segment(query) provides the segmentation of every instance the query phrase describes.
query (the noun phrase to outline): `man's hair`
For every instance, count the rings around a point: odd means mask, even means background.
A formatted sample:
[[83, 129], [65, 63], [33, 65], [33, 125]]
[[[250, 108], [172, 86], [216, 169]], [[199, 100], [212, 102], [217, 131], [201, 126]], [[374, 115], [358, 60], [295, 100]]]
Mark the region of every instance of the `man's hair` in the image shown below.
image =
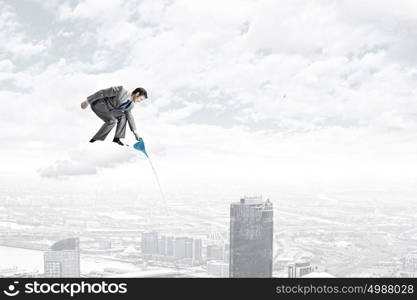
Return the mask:
[[145, 96], [146, 100], [148, 98], [147, 93], [147, 92], [144, 88], [140, 87], [136, 88], [134, 91], [133, 89], [132, 95], [137, 94], [135, 93], [139, 93], [139, 96], [143, 96], [141, 95]]

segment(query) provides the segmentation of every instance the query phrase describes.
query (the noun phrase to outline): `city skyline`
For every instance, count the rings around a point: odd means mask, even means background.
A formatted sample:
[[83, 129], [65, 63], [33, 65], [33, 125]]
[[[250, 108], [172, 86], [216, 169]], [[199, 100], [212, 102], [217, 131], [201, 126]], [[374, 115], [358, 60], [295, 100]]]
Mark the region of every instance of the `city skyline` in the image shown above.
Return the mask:
[[[169, 210], [151, 208], [143, 200], [115, 208], [113, 202], [98, 202], [93, 207], [90, 201], [75, 207], [71, 201], [61, 204], [50, 202], [22, 202], [16, 201], [0, 202], [0, 254], [9, 259], [0, 261], [0, 274], [7, 277], [19, 276], [30, 277], [42, 277], [44, 266], [44, 252], [49, 250], [53, 244], [65, 237], [80, 237], [80, 265], [81, 277], [229, 277], [229, 254], [230, 206], [236, 199], [228, 204], [221, 201], [214, 202], [209, 212], [193, 209], [188, 199], [178, 202]], [[372, 197], [363, 197], [363, 190], [347, 195], [345, 190], [332, 194], [309, 197], [294, 194], [274, 202], [273, 277], [289, 277], [290, 266], [297, 266], [294, 277], [410, 277], [415, 276], [415, 204], [411, 203], [406, 205], [386, 202], [382, 205]], [[157, 232], [158, 244], [153, 243], [156, 254], [142, 254], [141, 233]], [[201, 261], [187, 259], [187, 253], [193, 253], [191, 240], [201, 240]], [[174, 256], [174, 249], [164, 252], [179, 237], [178, 249], [180, 254]], [[390, 200], [393, 196], [380, 194], [380, 198]], [[202, 202], [196, 202], [197, 207]]]

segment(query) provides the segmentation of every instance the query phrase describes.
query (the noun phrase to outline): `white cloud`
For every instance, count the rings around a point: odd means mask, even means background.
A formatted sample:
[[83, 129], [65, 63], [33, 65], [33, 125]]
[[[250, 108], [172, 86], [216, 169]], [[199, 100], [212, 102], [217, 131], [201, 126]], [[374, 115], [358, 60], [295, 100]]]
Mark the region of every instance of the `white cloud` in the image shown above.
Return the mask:
[[5, 72], [9, 72], [13, 70], [14, 66], [13, 62], [11, 60], [7, 59], [3, 60], [1, 60], [0, 63], [0, 69], [2, 73]]
[[138, 157], [138, 153], [125, 147], [121, 147], [115, 144], [111, 145], [97, 142], [95, 145], [83, 145], [69, 151], [69, 159], [56, 161], [51, 165], [38, 170], [40, 176], [43, 177], [60, 179], [72, 176], [87, 175], [97, 174], [100, 169], [113, 168], [125, 163], [131, 162]]
[[61, 17], [65, 19], [66, 18], [85, 18], [102, 21], [107, 19], [111, 17], [120, 17], [121, 6], [122, 7], [126, 1], [122, 0], [84, 0], [80, 1], [72, 8], [67, 1], [61, 5]]
[[[149, 90], [149, 103], [138, 105], [134, 113], [141, 133], [162, 165], [168, 182], [196, 181], [199, 175], [217, 182], [225, 182], [227, 177], [240, 182], [250, 181], [254, 174], [275, 181], [303, 174], [307, 177], [359, 176], [355, 168], [360, 165], [361, 177], [398, 174], [414, 161], [413, 152], [417, 146], [412, 138], [417, 127], [416, 76], [415, 26], [414, 3], [410, 1], [274, 1], [270, 0], [250, 1], [89, 1], [57, 2], [45, 8], [58, 13], [55, 25], [58, 37], [71, 28], [69, 42], [54, 44], [60, 52], [47, 54], [61, 58], [53, 61], [41, 60], [41, 66], [34, 60], [31, 66], [22, 70], [17, 68], [16, 56], [37, 53], [51, 40], [46, 31], [42, 41], [33, 41], [18, 24], [15, 11], [10, 7], [3, 11], [2, 26], [17, 36], [12, 43], [4, 33], [1, 37], [7, 54], [0, 55], [0, 65], [5, 67], [0, 80], [12, 83], [13, 88], [2, 90], [0, 96], [3, 102], [11, 98], [20, 110], [0, 110], [0, 125], [10, 129], [1, 133], [1, 139], [13, 140], [13, 147], [20, 145], [23, 152], [28, 142], [43, 146], [42, 152], [31, 146], [30, 152], [49, 153], [52, 161], [60, 161], [46, 168], [35, 163], [29, 164], [31, 169], [43, 168], [43, 175], [54, 176], [93, 173], [97, 171], [95, 160], [65, 159], [67, 149], [89, 140], [101, 122], [90, 110], [80, 111], [79, 102], [96, 90], [109, 86], [122, 84], [131, 89], [142, 85]], [[129, 164], [121, 164], [111, 170], [127, 170]], [[156, 145], [163, 145], [164, 153], [154, 152]], [[8, 154], [7, 160], [19, 160], [15, 156]], [[5, 151], [10, 151], [11, 145], [4, 144]]]
[[47, 45], [47, 41], [44, 42], [30, 41], [26, 35], [20, 31], [20, 27], [18, 22], [16, 18], [16, 14], [14, 10], [8, 5], [2, 5], [0, 8], [0, 50], [5, 53], [9, 55], [14, 59], [31, 57], [35, 55], [39, 54], [46, 49]]

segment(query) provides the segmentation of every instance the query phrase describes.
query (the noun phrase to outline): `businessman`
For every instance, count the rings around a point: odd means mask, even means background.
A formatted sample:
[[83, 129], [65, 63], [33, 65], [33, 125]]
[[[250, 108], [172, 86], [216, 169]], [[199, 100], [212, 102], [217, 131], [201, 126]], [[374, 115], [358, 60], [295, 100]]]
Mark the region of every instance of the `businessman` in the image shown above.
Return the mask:
[[87, 99], [81, 103], [81, 108], [85, 109], [90, 105], [95, 114], [105, 122], [102, 126], [90, 141], [92, 143], [96, 141], [103, 141], [117, 123], [115, 135], [113, 141], [114, 142], [120, 145], [124, 145], [120, 139], [125, 137], [126, 127], [126, 123], [129, 123], [129, 126], [137, 141], [141, 138], [137, 132], [135, 122], [131, 112], [135, 103], [139, 103], [147, 99], [147, 91], [142, 87], [137, 88], [130, 94], [122, 85], [101, 90], [87, 97]]

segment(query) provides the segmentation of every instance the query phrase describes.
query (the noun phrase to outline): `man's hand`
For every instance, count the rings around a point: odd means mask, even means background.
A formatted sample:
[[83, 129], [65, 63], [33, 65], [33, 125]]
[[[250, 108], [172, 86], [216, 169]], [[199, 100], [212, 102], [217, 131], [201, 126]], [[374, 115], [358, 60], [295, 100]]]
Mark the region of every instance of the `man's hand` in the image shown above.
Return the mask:
[[84, 109], [86, 109], [88, 106], [88, 102], [87, 101], [83, 101], [81, 104], [81, 108]]
[[136, 140], [139, 141], [141, 138], [137, 132], [133, 132], [134, 135]]

